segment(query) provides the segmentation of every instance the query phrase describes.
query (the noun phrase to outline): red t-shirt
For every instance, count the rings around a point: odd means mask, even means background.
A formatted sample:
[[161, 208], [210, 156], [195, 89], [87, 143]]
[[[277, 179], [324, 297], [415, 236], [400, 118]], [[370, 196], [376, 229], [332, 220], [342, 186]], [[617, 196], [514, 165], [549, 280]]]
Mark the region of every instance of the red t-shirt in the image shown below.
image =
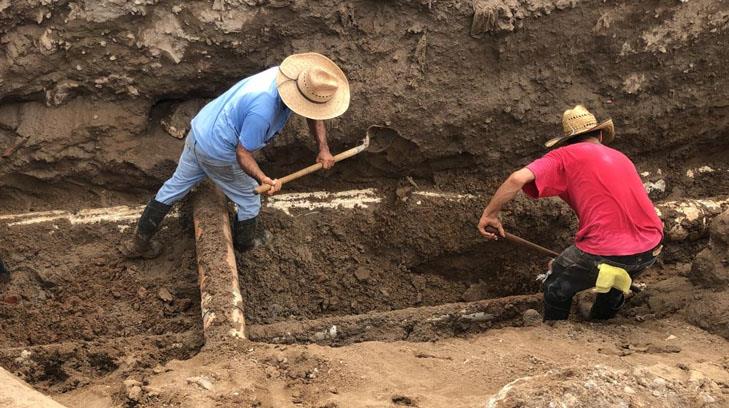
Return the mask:
[[580, 226], [575, 238], [576, 247], [590, 254], [620, 256], [638, 254], [652, 249], [659, 244], [663, 236], [663, 226], [645, 189], [634, 165], [625, 155], [618, 151], [598, 143], [581, 142], [556, 149], [526, 166], [533, 172], [536, 180], [524, 186], [523, 191], [533, 198], [559, 196], [576, 212]]

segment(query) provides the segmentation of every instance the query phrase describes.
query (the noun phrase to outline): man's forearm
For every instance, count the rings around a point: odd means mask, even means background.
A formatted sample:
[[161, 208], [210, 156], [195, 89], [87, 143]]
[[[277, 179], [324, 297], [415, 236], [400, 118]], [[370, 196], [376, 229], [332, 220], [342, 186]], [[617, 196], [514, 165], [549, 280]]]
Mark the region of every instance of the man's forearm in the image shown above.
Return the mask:
[[239, 145], [236, 151], [236, 159], [239, 165], [243, 171], [250, 176], [254, 178], [260, 182], [266, 176], [260, 168], [252, 154], [244, 149]]
[[326, 128], [323, 120], [317, 120], [307, 119], [307, 123], [311, 134], [316, 140], [320, 151], [329, 151]]
[[487, 206], [485, 212], [490, 215], [494, 215], [499, 213], [504, 205], [513, 199], [521, 189], [523, 185], [516, 181], [510, 177], [497, 189]]
[[534, 180], [535, 178], [531, 170], [525, 167], [511, 174], [497, 190], [494, 194], [484, 211], [488, 215], [492, 216], [498, 214], [504, 205], [513, 199], [523, 187], [526, 184]]

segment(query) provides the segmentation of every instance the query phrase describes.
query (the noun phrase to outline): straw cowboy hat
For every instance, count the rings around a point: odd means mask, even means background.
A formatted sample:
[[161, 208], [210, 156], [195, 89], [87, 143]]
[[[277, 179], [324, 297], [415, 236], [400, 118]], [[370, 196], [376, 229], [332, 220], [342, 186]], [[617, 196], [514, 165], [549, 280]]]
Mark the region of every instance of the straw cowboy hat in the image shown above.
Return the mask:
[[342, 70], [330, 59], [318, 53], [302, 53], [288, 56], [280, 65], [276, 80], [278, 91], [284, 103], [294, 112], [307, 118], [318, 120], [330, 119], [341, 115], [348, 109], [350, 98], [350, 91], [347, 79]]
[[562, 121], [564, 134], [563, 136], [552, 138], [544, 144], [548, 148], [560, 146], [572, 138], [585, 133], [597, 130], [604, 130], [602, 143], [610, 143], [614, 138], [614, 126], [611, 118], [598, 124], [595, 116], [591, 113], [582, 105], [576, 105], [575, 107], [564, 111]]

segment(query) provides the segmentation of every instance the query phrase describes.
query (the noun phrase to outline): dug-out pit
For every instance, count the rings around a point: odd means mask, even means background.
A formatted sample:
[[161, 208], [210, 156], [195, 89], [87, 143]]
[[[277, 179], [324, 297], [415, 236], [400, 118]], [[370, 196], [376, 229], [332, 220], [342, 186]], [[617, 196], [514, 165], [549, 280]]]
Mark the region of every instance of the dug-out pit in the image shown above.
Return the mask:
[[[536, 255], [502, 242], [487, 243], [478, 234], [475, 224], [483, 204], [479, 197], [409, 188], [389, 188], [385, 187], [332, 193], [298, 193], [271, 199], [263, 214], [263, 228], [272, 235], [266, 244], [238, 257], [237, 264], [245, 307], [247, 324], [260, 325], [292, 320], [305, 320], [483, 300], [538, 292], [539, 286], [533, 279], [547, 264]], [[536, 223], [528, 236], [537, 236], [541, 230]]]

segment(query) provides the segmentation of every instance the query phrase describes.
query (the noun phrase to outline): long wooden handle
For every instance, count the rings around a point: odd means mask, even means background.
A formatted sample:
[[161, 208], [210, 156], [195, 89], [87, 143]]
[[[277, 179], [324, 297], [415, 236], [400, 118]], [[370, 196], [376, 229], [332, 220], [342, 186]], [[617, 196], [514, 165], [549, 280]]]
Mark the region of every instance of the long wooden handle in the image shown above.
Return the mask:
[[[320, 170], [324, 166], [320, 163], [316, 163], [305, 168], [280, 178], [279, 181], [282, 185]], [[334, 156], [334, 161], [338, 162], [359, 154], [367, 148], [366, 144], [363, 144], [340, 153]], [[267, 184], [261, 184], [254, 190], [259, 194], [270, 190], [271, 186]]]
[[[556, 252], [541, 246], [537, 244], [507, 232], [505, 238], [510, 241], [524, 246], [535, 250], [547, 255], [555, 257], [559, 256], [559, 253]], [[487, 226], [486, 229], [488, 232], [500, 235], [497, 229], [491, 226]]]
[[[524, 239], [509, 233], [505, 233], [505, 238], [510, 241], [533, 249], [544, 254], [557, 258], [560, 254], [556, 252]], [[630, 289], [633, 292], [638, 293], [642, 292], [643, 289], [644, 288], [631, 282]], [[488, 232], [500, 235], [497, 229], [491, 226], [487, 226], [486, 229]]]

